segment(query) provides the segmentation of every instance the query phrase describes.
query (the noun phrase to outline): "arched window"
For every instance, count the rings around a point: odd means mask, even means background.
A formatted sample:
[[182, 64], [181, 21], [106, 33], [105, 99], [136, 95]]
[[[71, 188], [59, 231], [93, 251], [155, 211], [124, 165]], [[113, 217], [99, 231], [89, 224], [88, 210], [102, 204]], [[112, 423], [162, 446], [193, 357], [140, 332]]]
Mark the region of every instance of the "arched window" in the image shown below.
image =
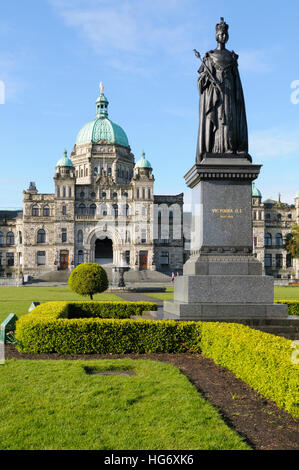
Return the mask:
[[83, 199], [85, 195], [85, 194], [82, 190], [80, 193], [80, 198]]
[[3, 231], [2, 233], [0, 230], [0, 245], [3, 245], [4, 243]]
[[77, 235], [77, 241], [78, 243], [82, 243], [83, 241], [83, 232], [82, 230], [78, 230]]
[[66, 195], [66, 188], [64, 185], [63, 190], [63, 196], [65, 199]]
[[78, 250], [78, 264], [79, 264], [83, 263], [84, 259], [83, 254], [83, 250]]
[[173, 213], [171, 210], [169, 213], [169, 236], [172, 240], [173, 236]]
[[275, 246], [277, 247], [281, 247], [282, 245], [282, 234], [280, 233], [276, 233], [275, 238]]
[[91, 193], [91, 198], [94, 198], [92, 199], [96, 198], [96, 193], [94, 192]]
[[85, 204], [81, 203], [78, 208], [78, 214], [83, 215], [86, 213], [86, 208]]
[[18, 233], [18, 240], [19, 244], [22, 244], [22, 233], [20, 230]]
[[97, 176], [98, 174], [98, 169], [99, 168], [95, 167], [93, 172], [94, 176]]
[[107, 214], [107, 205], [105, 204], [101, 204], [101, 214], [102, 216], [106, 216]]
[[272, 237], [270, 233], [265, 233], [264, 240], [264, 245], [267, 247], [272, 246]]
[[113, 204], [112, 209], [113, 207], [113, 211], [114, 217], [118, 217], [118, 206], [117, 204]]
[[72, 189], [73, 188], [69, 187], [69, 197], [72, 197]]
[[35, 204], [32, 208], [32, 216], [39, 216], [39, 207], [36, 205]]
[[95, 215], [96, 213], [96, 204], [91, 204], [89, 210], [91, 215]]
[[12, 232], [8, 232], [6, 238], [6, 244], [9, 245], [14, 245], [14, 233]]
[[102, 193], [101, 197], [104, 198], [106, 198], [106, 192], [102, 192]]
[[49, 217], [50, 215], [50, 208], [47, 204], [47, 206], [44, 206], [43, 209], [43, 216], [45, 217]]
[[130, 214], [130, 207], [127, 203], [124, 207], [124, 210], [125, 216], [129, 216]]
[[62, 215], [66, 215], [67, 213], [67, 208], [64, 204], [62, 207]]
[[126, 232], [126, 236], [125, 241], [127, 243], [131, 243], [131, 236], [130, 231], [127, 230]]
[[46, 241], [46, 234], [44, 229], [39, 229], [37, 233], [37, 243], [45, 243]]

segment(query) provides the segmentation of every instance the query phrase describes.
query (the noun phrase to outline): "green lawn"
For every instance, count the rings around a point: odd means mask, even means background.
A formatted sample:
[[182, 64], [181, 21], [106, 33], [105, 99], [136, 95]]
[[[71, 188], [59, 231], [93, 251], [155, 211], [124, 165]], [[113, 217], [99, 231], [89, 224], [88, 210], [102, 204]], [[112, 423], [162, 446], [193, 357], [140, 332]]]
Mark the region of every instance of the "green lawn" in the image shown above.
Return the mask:
[[281, 286], [275, 286], [274, 289], [274, 299], [277, 300], [298, 300], [299, 302], [299, 286], [285, 286], [287, 287]]
[[[274, 289], [274, 300], [284, 300], [282, 299], [291, 300], [299, 300], [299, 286], [275, 286]], [[165, 293], [147, 293], [146, 295], [154, 297], [158, 299], [165, 300], [173, 300], [173, 287], [167, 287], [167, 289]]]
[[[9, 313], [14, 313], [19, 317], [25, 313], [27, 313], [30, 305], [33, 301], [44, 302], [49, 301], [88, 300], [90, 298], [80, 296], [69, 290], [67, 286], [41, 287], [43, 286], [35, 287], [27, 286], [29, 287], [0, 287], [0, 323], [6, 318]], [[94, 300], [111, 300], [122, 301], [122, 299], [114, 294], [106, 293], [94, 295]]]
[[[216, 409], [203, 398], [178, 369], [169, 364], [154, 361], [121, 359], [113, 360], [66, 361], [62, 360], [9, 360], [0, 366], [0, 450], [12, 449], [31, 450], [42, 449], [135, 450], [185, 450], [208, 449], [216, 450], [233, 449], [250, 449], [238, 434], [227, 426]], [[101, 370], [114, 369], [134, 369], [138, 375], [129, 377], [88, 375], [83, 368], [87, 366]]]

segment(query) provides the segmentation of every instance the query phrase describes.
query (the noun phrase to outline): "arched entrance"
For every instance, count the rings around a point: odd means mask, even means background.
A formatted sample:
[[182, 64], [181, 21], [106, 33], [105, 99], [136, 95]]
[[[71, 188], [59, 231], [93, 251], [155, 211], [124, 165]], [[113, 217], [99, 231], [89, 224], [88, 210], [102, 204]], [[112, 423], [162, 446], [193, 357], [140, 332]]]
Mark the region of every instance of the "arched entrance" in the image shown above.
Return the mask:
[[113, 244], [112, 240], [107, 237], [103, 238], [100, 238], [96, 240], [95, 245], [95, 261], [96, 263], [101, 265], [108, 264], [112, 264], [113, 262]]

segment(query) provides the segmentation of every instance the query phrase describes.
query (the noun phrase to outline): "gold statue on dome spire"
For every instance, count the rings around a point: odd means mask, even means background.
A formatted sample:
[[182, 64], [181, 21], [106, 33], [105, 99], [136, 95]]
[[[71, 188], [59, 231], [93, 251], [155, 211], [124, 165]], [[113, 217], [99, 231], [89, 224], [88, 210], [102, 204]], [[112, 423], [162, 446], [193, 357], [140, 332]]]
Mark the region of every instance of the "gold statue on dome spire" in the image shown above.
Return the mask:
[[100, 93], [103, 94], [104, 87], [102, 82], [100, 82]]

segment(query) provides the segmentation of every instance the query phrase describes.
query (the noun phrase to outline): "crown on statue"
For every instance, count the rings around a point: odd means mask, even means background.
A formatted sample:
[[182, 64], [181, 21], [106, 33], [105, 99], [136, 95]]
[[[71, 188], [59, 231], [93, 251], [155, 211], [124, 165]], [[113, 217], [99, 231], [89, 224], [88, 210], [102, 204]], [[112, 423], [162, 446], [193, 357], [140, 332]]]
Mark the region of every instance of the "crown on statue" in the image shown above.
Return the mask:
[[223, 32], [227, 33], [228, 31], [229, 25], [225, 22], [223, 17], [220, 18], [220, 23], [216, 24], [216, 32]]

